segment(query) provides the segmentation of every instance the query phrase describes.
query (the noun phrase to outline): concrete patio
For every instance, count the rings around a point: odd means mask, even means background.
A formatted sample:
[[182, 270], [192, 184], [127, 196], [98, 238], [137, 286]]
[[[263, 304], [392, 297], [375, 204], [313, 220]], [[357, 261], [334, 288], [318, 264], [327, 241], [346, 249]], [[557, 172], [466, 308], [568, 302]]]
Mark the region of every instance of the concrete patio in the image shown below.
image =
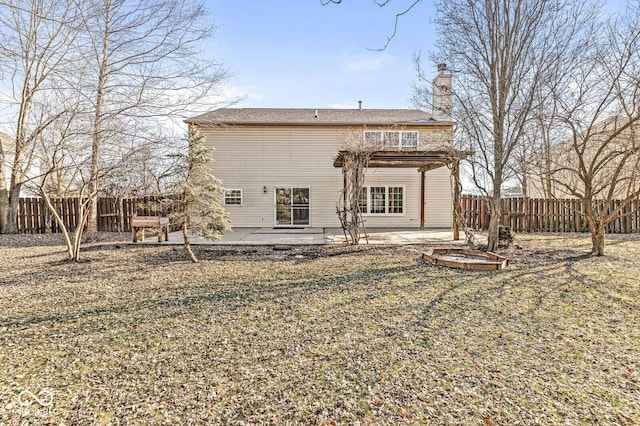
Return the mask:
[[[264, 245], [307, 245], [346, 244], [344, 234], [341, 228], [312, 228], [290, 229], [258, 228], [236, 228], [231, 231], [224, 231], [222, 240], [211, 240], [193, 236], [189, 239], [192, 245], [245, 245], [249, 246]], [[436, 229], [422, 230], [391, 228], [372, 228], [367, 230], [369, 244], [405, 245], [412, 244], [430, 244], [434, 243], [464, 245], [464, 234], [461, 232], [461, 240], [453, 241], [453, 231], [449, 229]], [[152, 231], [147, 231], [145, 241], [135, 244], [158, 244], [183, 245], [182, 231], [169, 233], [169, 242], [158, 243], [156, 235]], [[480, 243], [486, 243], [486, 237], [476, 234], [476, 240]], [[367, 244], [364, 235], [360, 244]]]

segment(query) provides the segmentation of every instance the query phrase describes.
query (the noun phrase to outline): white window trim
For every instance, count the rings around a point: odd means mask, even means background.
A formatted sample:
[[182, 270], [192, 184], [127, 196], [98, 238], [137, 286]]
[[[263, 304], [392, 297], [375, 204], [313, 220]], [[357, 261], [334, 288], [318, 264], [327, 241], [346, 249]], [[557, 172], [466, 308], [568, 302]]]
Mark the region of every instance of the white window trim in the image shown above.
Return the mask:
[[[243, 206], [244, 200], [243, 194], [243, 190], [239, 188], [227, 188], [224, 195], [224, 206]], [[234, 204], [236, 203], [231, 204], [227, 203], [227, 198], [233, 198], [235, 199], [239, 197], [228, 197], [227, 194], [232, 191], [239, 191], [240, 193], [240, 204]]]
[[[367, 208], [370, 208], [371, 204], [371, 198], [370, 187], [385, 187], [385, 213], [378, 213], [362, 212], [362, 216], [377, 217], [399, 217], [406, 216], [406, 204], [407, 206], [406, 197], [407, 199], [406, 185], [392, 185], [374, 184], [366, 186], [362, 190], [366, 189]], [[402, 188], [402, 213], [389, 213], [389, 187], [394, 188]]]
[[363, 140], [364, 144], [370, 143], [367, 139], [367, 134], [377, 134], [379, 137], [379, 143], [377, 143], [377, 142], [372, 145], [376, 146], [380, 146], [380, 147], [384, 146], [384, 142], [383, 135], [382, 131], [374, 130], [365, 130], [363, 133]]
[[[379, 135], [380, 144], [376, 144], [376, 146], [386, 146], [384, 136], [387, 133], [397, 133], [398, 137], [398, 141], [397, 145], [392, 145], [393, 147], [402, 148], [416, 148], [419, 144], [420, 141], [419, 136], [419, 131], [415, 130], [409, 131], [400, 131], [378, 130], [364, 130], [363, 133], [363, 140], [365, 144], [368, 143], [367, 138], [367, 134], [371, 133], [375, 133]], [[403, 136], [410, 133], [415, 134], [416, 145], [407, 145], [403, 144]]]
[[[401, 131], [399, 137], [399, 144], [401, 148], [414, 148], [418, 146], [419, 142], [419, 132], [417, 131]], [[403, 136], [406, 134], [411, 134], [409, 133], [413, 133], [416, 135], [416, 139], [415, 137], [416, 144], [414, 145], [404, 145], [403, 142]]]
[[[312, 189], [311, 185], [273, 185], [273, 228], [276, 229], [281, 228], [281, 229], [304, 228], [312, 227], [312, 205], [311, 201], [312, 197]], [[277, 201], [276, 196], [277, 189], [287, 189], [285, 188], [295, 189], [293, 188], [308, 189], [309, 191], [309, 223], [305, 225], [293, 224], [285, 225], [287, 224], [277, 224]]]

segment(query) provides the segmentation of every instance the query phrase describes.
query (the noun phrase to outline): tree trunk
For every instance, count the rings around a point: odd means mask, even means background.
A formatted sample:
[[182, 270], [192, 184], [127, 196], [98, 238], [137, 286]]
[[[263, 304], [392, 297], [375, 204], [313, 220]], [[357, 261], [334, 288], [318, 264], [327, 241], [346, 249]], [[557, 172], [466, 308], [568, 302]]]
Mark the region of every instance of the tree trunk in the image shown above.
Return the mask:
[[45, 234], [49, 234], [53, 232], [53, 219], [54, 219], [49, 209], [46, 204], [43, 206], [44, 226], [45, 227], [44, 232]]
[[75, 230], [72, 248], [72, 256], [71, 260], [78, 262], [80, 259], [80, 247], [81, 249], [83, 230], [89, 213], [85, 211], [86, 206], [83, 200], [82, 191], [81, 191], [78, 197], [78, 215], [79, 217], [77, 227]]
[[8, 205], [7, 218], [5, 226], [5, 233], [12, 234], [18, 233], [17, 221], [18, 217], [19, 209], [19, 196], [21, 188], [21, 184], [16, 184], [10, 192], [8, 199]]
[[[46, 192], [41, 189], [41, 193], [46, 207], [49, 214], [49, 218], [53, 217], [53, 219], [57, 222], [66, 244], [68, 260], [74, 260], [74, 248], [64, 221], [60, 215], [56, 210], [50, 198]], [[51, 219], [48, 220], [51, 222]]]
[[88, 209], [86, 239], [90, 241], [94, 240], [97, 234], [97, 204], [99, 188], [99, 183], [98, 179], [99, 171], [100, 152], [103, 141], [103, 121], [105, 118], [103, 113], [105, 90], [107, 80], [108, 68], [108, 53], [110, 29], [110, 24], [111, 8], [109, 6], [106, 12], [105, 31], [100, 53], [101, 57], [96, 90], [96, 94], [92, 140], [92, 150], [89, 183], [89, 197], [90, 197]]
[[8, 219], [9, 205], [9, 192], [7, 188], [8, 183], [7, 176], [7, 169], [5, 165], [6, 159], [4, 151], [2, 146], [0, 146], [0, 233], [6, 233], [7, 223]]
[[198, 263], [198, 259], [195, 256], [190, 246], [188, 227], [187, 221], [184, 221], [182, 227], [184, 244], [184, 248], [188, 255], [192, 263]]
[[494, 169], [492, 183], [492, 195], [489, 201], [490, 213], [490, 217], [488, 231], [488, 238], [487, 251], [494, 252], [498, 249], [499, 241], [499, 227], [501, 219], [501, 194], [503, 179], [503, 172], [505, 164], [503, 163], [504, 141], [504, 137], [501, 120], [494, 118]]
[[118, 232], [124, 232], [124, 207], [123, 198], [122, 196], [118, 196], [117, 200], [118, 204], [117, 206], [118, 210], [118, 224], [117, 226]]
[[0, 190], [0, 233], [4, 234], [8, 232], [7, 227], [9, 212], [9, 194], [5, 187], [1, 187]]
[[[100, 144], [100, 138], [99, 134], [100, 130], [100, 106], [97, 105], [93, 134], [92, 149], [89, 182], [89, 199], [87, 215], [86, 241], [89, 242], [95, 240], [97, 233], [98, 212], [97, 208], [98, 194], [98, 180], [99, 166]], [[98, 105], [102, 101], [101, 92], [98, 93]]]
[[87, 227], [85, 237], [85, 241], [90, 242], [94, 241], [96, 237], [97, 233], [97, 196], [94, 191], [98, 185], [94, 184], [91, 184], [90, 187], [91, 188], [89, 197], [90, 197], [89, 201], [87, 217]]
[[499, 242], [499, 228], [501, 212], [501, 205], [499, 196], [496, 202], [495, 197], [494, 196], [490, 201], [490, 217], [488, 229], [488, 238], [487, 251], [491, 252], [495, 252], [497, 250]]
[[605, 240], [604, 225], [596, 221], [591, 227], [591, 231], [592, 247], [591, 253], [596, 256], [603, 256], [605, 249]]
[[549, 136], [545, 127], [544, 123], [540, 120], [540, 127], [546, 130], [542, 131], [543, 145], [543, 173], [541, 177], [543, 189], [543, 194], [545, 198], [553, 198], [554, 196], [552, 188], [551, 157], [551, 145], [549, 140]]

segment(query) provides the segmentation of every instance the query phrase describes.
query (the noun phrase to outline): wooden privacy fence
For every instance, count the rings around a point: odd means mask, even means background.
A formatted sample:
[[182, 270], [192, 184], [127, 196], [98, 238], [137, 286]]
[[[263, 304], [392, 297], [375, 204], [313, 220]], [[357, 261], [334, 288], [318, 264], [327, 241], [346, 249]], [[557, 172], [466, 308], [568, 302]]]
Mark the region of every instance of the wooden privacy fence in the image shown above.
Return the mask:
[[[142, 216], [166, 216], [175, 209], [175, 205], [171, 203], [160, 204], [158, 197], [150, 196], [149, 197], [127, 198], [120, 198], [100, 197], [97, 204], [98, 216], [98, 230], [112, 232], [127, 232], [131, 230], [130, 221], [131, 216], [137, 215]], [[61, 230], [54, 218], [49, 212], [43, 198], [20, 198], [17, 225], [20, 233], [57, 233]], [[51, 200], [69, 231], [74, 231], [80, 221], [80, 200], [76, 198], [59, 198]]]
[[[585, 209], [581, 200], [571, 199], [506, 198], [501, 200], [502, 214], [500, 224], [511, 227], [515, 232], [588, 232], [588, 226], [583, 216]], [[463, 195], [461, 200], [463, 216], [467, 227], [479, 230], [488, 230], [490, 215], [488, 200], [484, 197], [469, 195]], [[624, 208], [622, 212], [606, 227], [605, 233], [629, 233], [640, 232], [640, 200], [634, 200]], [[622, 200], [615, 200], [610, 203], [600, 202], [597, 207], [602, 210], [613, 211], [621, 205]]]
[[[555, 200], [524, 198], [507, 198], [501, 200], [502, 204], [501, 224], [510, 227], [516, 232], [588, 232], [587, 223], [582, 215], [585, 210], [581, 201], [573, 199], [561, 199]], [[98, 231], [130, 232], [130, 216], [166, 216], [177, 207], [172, 203], [161, 205], [158, 198], [150, 196], [135, 198], [111, 198], [103, 197], [98, 199]], [[33, 233], [60, 232], [60, 228], [46, 207], [43, 198], [21, 198], [17, 223], [20, 233]], [[487, 230], [489, 222], [490, 214], [487, 198], [464, 194], [461, 198], [463, 216], [467, 227], [479, 230]], [[640, 232], [640, 199], [628, 204], [619, 216], [607, 226], [605, 233], [629, 233]], [[61, 198], [52, 200], [67, 229], [74, 231], [79, 221], [79, 200], [75, 198]], [[602, 203], [597, 207], [611, 211], [621, 204], [621, 200], [614, 200], [610, 204]]]

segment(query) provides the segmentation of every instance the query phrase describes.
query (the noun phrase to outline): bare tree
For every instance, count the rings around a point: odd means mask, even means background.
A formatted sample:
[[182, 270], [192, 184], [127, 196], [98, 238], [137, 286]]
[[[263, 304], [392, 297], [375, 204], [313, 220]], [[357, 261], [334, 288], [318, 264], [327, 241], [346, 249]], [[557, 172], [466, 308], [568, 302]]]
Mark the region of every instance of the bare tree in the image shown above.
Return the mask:
[[[53, 122], [65, 112], [63, 107], [47, 110], [48, 116], [34, 116], [34, 105], [41, 97], [45, 97], [53, 85], [61, 83], [63, 74], [71, 72], [71, 64], [75, 58], [71, 50], [75, 34], [73, 27], [77, 19], [77, 11], [68, 0], [11, 0], [0, 3], [0, 59], [7, 69], [15, 70], [10, 76], [9, 84], [13, 90], [10, 108], [15, 111], [15, 142], [12, 153], [0, 149], [0, 233], [17, 233], [16, 219], [21, 188], [28, 179], [28, 173], [33, 164], [36, 141], [41, 133]], [[9, 182], [5, 177], [10, 174]], [[10, 170], [6, 169], [9, 164]]]
[[[42, 198], [50, 216], [56, 222], [65, 242], [68, 260], [79, 261], [83, 231], [86, 223], [88, 198], [88, 161], [90, 157], [90, 147], [79, 128], [84, 123], [78, 119], [80, 115], [81, 94], [75, 90], [52, 90], [45, 102], [34, 104], [34, 112], [38, 112], [40, 116], [48, 116], [47, 110], [62, 105], [67, 112], [58, 116], [50, 125], [39, 134], [34, 152], [34, 162], [39, 175], [31, 176], [27, 185], [35, 189]], [[68, 226], [57, 207], [54, 199], [62, 197], [75, 198], [77, 207], [75, 224]]]
[[440, 52], [437, 59], [450, 64], [457, 78], [454, 88], [454, 118], [458, 121], [457, 138], [464, 143], [459, 148], [476, 153], [470, 160], [472, 181], [489, 198], [491, 217], [488, 234], [488, 250], [495, 250], [498, 245], [498, 228], [501, 215], [501, 194], [515, 150], [523, 143], [526, 126], [537, 107], [537, 103], [546, 101], [536, 96], [539, 87], [553, 79], [558, 68], [567, 64], [566, 52], [574, 52], [572, 46], [582, 40], [586, 25], [592, 21], [594, 10], [590, 5], [570, 1], [534, 2], [519, 0], [477, 2], [472, 0], [439, 1], [435, 21], [438, 27]]
[[[599, 256], [604, 254], [606, 225], [616, 218], [629, 204], [640, 196], [640, 79], [640, 3], [636, 2], [634, 6], [628, 8], [622, 17], [612, 17], [599, 38], [592, 41], [592, 48], [582, 64], [574, 69], [574, 78], [568, 85], [555, 93], [560, 105], [559, 117], [568, 134], [567, 141], [552, 150], [552, 180], [560, 193], [582, 200], [585, 209], [584, 216], [589, 227], [592, 243], [592, 253]], [[621, 200], [617, 205], [613, 200]]]
[[[137, 139], [130, 141], [120, 141], [107, 147], [102, 157], [101, 193], [107, 196], [120, 197], [146, 196], [163, 192], [165, 180], [170, 174], [174, 162], [167, 158], [167, 154], [175, 151], [175, 140], [169, 139], [164, 143], [149, 143], [136, 146]], [[171, 149], [167, 146], [170, 142], [173, 145]]]
[[[382, 47], [368, 50], [381, 51], [385, 51], [396, 36], [397, 36], [401, 18], [411, 12], [422, 0], [412, 0], [407, 4], [403, 4], [400, 11], [395, 14], [395, 16], [393, 28]], [[372, 0], [372, 2], [381, 8], [391, 4], [393, 0]], [[320, 0], [320, 3], [324, 6], [331, 4], [338, 4], [342, 3], [342, 0]]]
[[[96, 198], [100, 188], [98, 177], [101, 171], [102, 152], [107, 144], [116, 144], [131, 138], [131, 120], [143, 120], [161, 128], [167, 124], [162, 121], [167, 117], [180, 113], [211, 93], [218, 83], [227, 76], [221, 65], [203, 59], [200, 42], [211, 37], [212, 27], [201, 2], [185, 0], [92, 0], [89, 7], [83, 7], [84, 29], [81, 46], [88, 64], [96, 77], [89, 87], [84, 88], [92, 112], [90, 137], [92, 141], [92, 147], [89, 191], [92, 195], [86, 236], [88, 240], [94, 238], [97, 227], [97, 211]], [[146, 138], [138, 131], [135, 140], [138, 148], [142, 144], [154, 144], [153, 132]]]
[[[146, 147], [151, 147], [157, 159], [167, 154], [166, 141], [174, 126], [171, 120], [182, 118], [188, 108], [197, 109], [199, 101], [206, 100], [227, 73], [221, 66], [203, 58], [200, 43], [212, 35], [210, 20], [206, 19], [202, 4], [184, 0], [103, 0], [81, 1], [77, 0], [31, 1], [14, 0], [0, 3], [0, 58], [8, 69], [16, 70], [10, 77], [14, 96], [10, 107], [15, 109], [16, 121], [15, 141], [10, 148], [4, 143], [0, 148], [0, 232], [15, 232], [18, 202], [21, 190], [34, 166], [36, 142], [47, 127], [69, 112], [65, 102], [51, 103], [35, 112], [36, 103], [48, 104], [46, 98], [54, 90], [74, 89], [84, 100], [73, 113], [76, 130], [84, 128], [84, 139], [91, 141], [88, 195], [90, 199], [88, 235], [92, 237], [97, 229], [96, 198], [99, 192], [99, 177], [116, 170]], [[46, 155], [40, 155], [38, 168], [48, 171], [47, 187], [63, 182], [61, 172], [50, 170]], [[83, 134], [75, 134], [75, 141], [84, 147]]]
[[[66, 138], [62, 138], [59, 142], [55, 149], [51, 153], [52, 157], [40, 180], [41, 184], [40, 189], [40, 194], [44, 201], [48, 211], [53, 217], [57, 224], [63, 236], [66, 246], [68, 260], [76, 261], [80, 260], [80, 252], [81, 248], [83, 231], [87, 218], [87, 206], [89, 198], [87, 180], [82, 178], [78, 180], [75, 192], [78, 201], [77, 220], [76, 226], [74, 230], [69, 229], [66, 224], [59, 211], [57, 210], [47, 189], [50, 180], [57, 172], [65, 168], [56, 160], [75, 151], [67, 146]], [[80, 170], [79, 164], [74, 164], [68, 168], [75, 170]]]
[[555, 198], [555, 187], [552, 180], [552, 149], [566, 137], [558, 118], [558, 100], [552, 96], [545, 96], [546, 101], [538, 103], [539, 110], [533, 113], [523, 132], [523, 144], [516, 148], [512, 161], [508, 166], [520, 186], [524, 197], [535, 196], [546, 198]]

